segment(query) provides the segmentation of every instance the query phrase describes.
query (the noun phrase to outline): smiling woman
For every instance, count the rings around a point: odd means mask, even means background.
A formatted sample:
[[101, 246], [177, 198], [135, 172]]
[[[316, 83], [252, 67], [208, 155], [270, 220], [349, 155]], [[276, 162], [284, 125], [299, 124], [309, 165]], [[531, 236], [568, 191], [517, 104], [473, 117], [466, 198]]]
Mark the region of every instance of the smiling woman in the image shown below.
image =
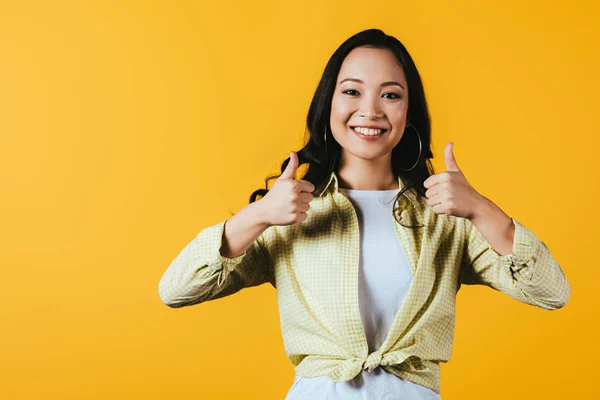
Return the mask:
[[[424, 196], [425, 191], [421, 183], [435, 172], [430, 160], [432, 153], [430, 146], [430, 122], [428, 108], [420, 75], [409, 53], [400, 41], [378, 29], [368, 29], [349, 38], [332, 55], [325, 68], [308, 111], [307, 124], [310, 138], [304, 147], [297, 153], [300, 164], [308, 163], [308, 169], [303, 179], [314, 184], [318, 194], [330, 178], [332, 172], [337, 172], [342, 187], [351, 189], [378, 190], [398, 188], [394, 178], [400, 175], [407, 184], [403, 191], [412, 189]], [[277, 177], [272, 175], [266, 179], [265, 189], [255, 190], [250, 199], [251, 203], [268, 192], [269, 182]], [[290, 160], [286, 159], [281, 166], [282, 173]], [[397, 200], [403, 193], [398, 193]]]
[[[338, 80], [332, 99], [330, 122], [332, 135], [342, 148], [339, 172], [341, 180], [351, 188], [380, 189], [372, 184], [381, 181], [393, 182], [394, 175], [391, 167], [391, 152], [403, 136], [406, 124], [409, 99], [406, 90], [407, 85], [402, 66], [390, 50], [370, 47], [359, 47], [352, 50], [346, 57], [339, 71]], [[349, 174], [349, 171], [361, 171], [361, 175]], [[386, 174], [379, 179], [371, 180], [382, 173]]]
[[[565, 306], [571, 291], [563, 271], [545, 245], [534, 233], [479, 194], [469, 185], [452, 154], [452, 147], [447, 147], [445, 158], [448, 171], [435, 175], [431, 162], [429, 114], [420, 75], [405, 47], [396, 39], [375, 28], [353, 35], [336, 50], [327, 64], [308, 111], [307, 122], [310, 138], [304, 147], [283, 162], [280, 176], [266, 178], [266, 188], [251, 193], [250, 204], [232, 217], [202, 230], [179, 254], [160, 280], [159, 292], [164, 304], [177, 308], [217, 299], [268, 282], [277, 290], [283, 340], [287, 356], [295, 367], [295, 380], [285, 399], [440, 399], [440, 363], [450, 360], [454, 331], [456, 295], [462, 284], [486, 285], [523, 303], [552, 311]], [[304, 162], [310, 165], [303, 179], [296, 179], [297, 168]], [[267, 183], [277, 177], [270, 190]]]

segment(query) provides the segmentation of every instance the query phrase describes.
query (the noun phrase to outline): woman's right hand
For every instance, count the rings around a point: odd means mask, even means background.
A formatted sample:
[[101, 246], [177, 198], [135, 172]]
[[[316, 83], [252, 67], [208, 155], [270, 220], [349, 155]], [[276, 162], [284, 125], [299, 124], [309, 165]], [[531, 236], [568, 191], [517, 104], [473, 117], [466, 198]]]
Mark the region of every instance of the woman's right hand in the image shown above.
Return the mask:
[[312, 193], [315, 189], [314, 185], [308, 181], [295, 179], [295, 175], [299, 165], [297, 154], [293, 150], [290, 154], [290, 160], [286, 168], [264, 197], [258, 201], [261, 205], [263, 209], [265, 219], [269, 226], [274, 225], [290, 225], [304, 221], [308, 217], [306, 212], [310, 207], [309, 203], [313, 198]]

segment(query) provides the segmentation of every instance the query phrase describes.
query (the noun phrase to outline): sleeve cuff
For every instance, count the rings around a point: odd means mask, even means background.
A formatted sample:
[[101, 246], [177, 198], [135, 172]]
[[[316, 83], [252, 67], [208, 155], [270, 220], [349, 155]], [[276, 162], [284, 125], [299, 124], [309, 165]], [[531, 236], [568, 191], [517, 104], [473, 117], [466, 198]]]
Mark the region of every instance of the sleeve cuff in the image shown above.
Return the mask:
[[208, 266], [215, 271], [225, 269], [231, 272], [238, 265], [239, 265], [247, 253], [247, 251], [240, 255], [233, 258], [229, 258], [221, 255], [220, 250], [222, 243], [223, 236], [226, 220], [224, 220], [203, 230], [198, 236], [205, 235], [204, 240], [207, 243], [209, 259], [207, 261]]
[[515, 226], [512, 254], [503, 255], [499, 257], [499, 262], [514, 273], [519, 273], [523, 279], [531, 280], [534, 271], [528, 265], [538, 250], [539, 240], [533, 232], [513, 218], [511, 218]]

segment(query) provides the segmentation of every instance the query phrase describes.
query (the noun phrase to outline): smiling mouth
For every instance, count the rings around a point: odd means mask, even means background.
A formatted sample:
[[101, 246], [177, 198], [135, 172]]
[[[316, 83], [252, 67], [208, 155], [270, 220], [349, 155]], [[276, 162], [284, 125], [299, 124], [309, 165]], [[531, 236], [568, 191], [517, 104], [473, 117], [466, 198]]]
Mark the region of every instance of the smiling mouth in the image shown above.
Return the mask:
[[356, 133], [363, 136], [372, 136], [374, 137], [379, 136], [387, 132], [387, 129], [372, 129], [362, 128], [354, 126], [351, 127], [351, 129]]

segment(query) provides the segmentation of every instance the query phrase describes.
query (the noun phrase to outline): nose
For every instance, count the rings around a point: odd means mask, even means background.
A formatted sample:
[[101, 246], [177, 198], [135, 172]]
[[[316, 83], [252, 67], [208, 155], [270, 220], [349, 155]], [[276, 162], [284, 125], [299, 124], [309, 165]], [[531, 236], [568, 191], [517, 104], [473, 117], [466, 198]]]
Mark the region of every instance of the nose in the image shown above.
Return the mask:
[[379, 99], [377, 95], [370, 96], [364, 96], [361, 103], [360, 111], [360, 115], [368, 119], [376, 119], [382, 116], [382, 112], [379, 103]]

